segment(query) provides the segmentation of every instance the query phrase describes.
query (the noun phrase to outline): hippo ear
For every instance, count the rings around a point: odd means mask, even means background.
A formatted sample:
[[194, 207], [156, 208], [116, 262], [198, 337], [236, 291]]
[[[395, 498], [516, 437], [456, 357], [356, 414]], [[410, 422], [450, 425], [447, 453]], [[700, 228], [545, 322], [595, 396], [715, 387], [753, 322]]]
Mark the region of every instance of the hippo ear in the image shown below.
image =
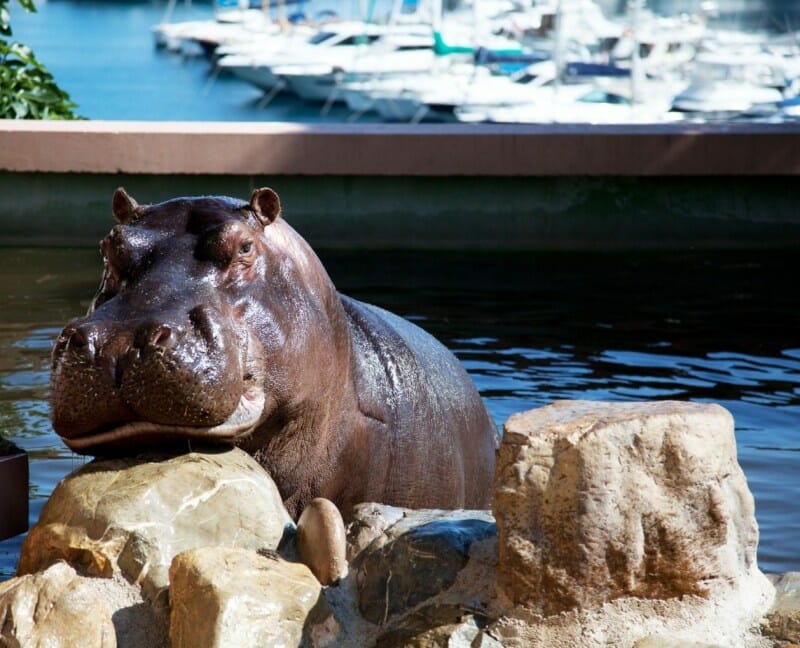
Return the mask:
[[262, 224], [265, 227], [272, 223], [279, 217], [281, 210], [280, 201], [277, 194], [271, 188], [258, 188], [253, 191], [250, 200], [250, 206], [256, 217]]
[[115, 192], [112, 201], [112, 211], [115, 218], [119, 223], [124, 224], [128, 223], [136, 217], [140, 208], [138, 204], [132, 197], [128, 195], [124, 188], [119, 187]]

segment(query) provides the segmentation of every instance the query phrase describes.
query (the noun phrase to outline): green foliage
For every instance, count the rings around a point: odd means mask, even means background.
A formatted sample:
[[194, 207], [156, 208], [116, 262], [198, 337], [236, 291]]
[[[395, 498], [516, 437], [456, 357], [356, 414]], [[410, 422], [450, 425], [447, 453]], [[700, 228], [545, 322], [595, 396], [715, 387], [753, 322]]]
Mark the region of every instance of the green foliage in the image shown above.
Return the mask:
[[[19, 43], [0, 38], [0, 118], [27, 119], [75, 119], [79, 117], [73, 112], [76, 106], [67, 93], [57, 85], [51, 74], [43, 64], [37, 60], [31, 49]], [[0, 0], [0, 35], [7, 37], [12, 35], [8, 6], [9, 0]], [[17, 0], [22, 7], [28, 11], [36, 12], [33, 0]]]

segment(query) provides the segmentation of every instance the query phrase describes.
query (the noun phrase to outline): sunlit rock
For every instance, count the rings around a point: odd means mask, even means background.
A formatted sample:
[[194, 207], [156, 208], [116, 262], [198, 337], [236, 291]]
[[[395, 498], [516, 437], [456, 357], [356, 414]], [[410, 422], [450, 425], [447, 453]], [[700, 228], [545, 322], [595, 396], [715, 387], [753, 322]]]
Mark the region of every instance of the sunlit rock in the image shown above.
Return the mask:
[[728, 647], [715, 644], [702, 643], [684, 639], [677, 639], [661, 636], [649, 636], [637, 641], [632, 648], [726, 648]]
[[53, 565], [47, 570], [37, 574], [21, 576], [0, 584], [0, 645], [9, 647], [48, 648], [115, 648], [117, 644], [114, 626], [111, 617], [111, 610], [102, 596], [91, 584], [91, 579], [80, 578], [71, 567], [62, 562]]
[[60, 483], [43, 509], [39, 522], [30, 532], [23, 546], [18, 573], [36, 573], [62, 558], [86, 574], [108, 576], [119, 571], [130, 581], [139, 585], [146, 599], [153, 603], [168, 586], [168, 570], [173, 557], [182, 551], [208, 545], [254, 549], [273, 549], [277, 547], [287, 525], [292, 525], [276, 487], [262, 467], [243, 451], [232, 449], [177, 455], [147, 454], [131, 458], [95, 460], [68, 476]]
[[506, 645], [590, 646], [630, 644], [651, 634], [725, 645], [746, 645], [747, 631], [769, 607], [774, 589], [756, 567], [757, 530], [753, 501], [737, 459], [731, 415], [720, 406], [680, 402], [618, 403], [567, 401], [512, 416], [507, 422], [497, 464], [493, 509], [499, 532], [498, 593], [506, 600], [507, 614], [493, 629]]
[[377, 538], [383, 534], [385, 530], [403, 518], [410, 510], [377, 503], [364, 503], [355, 507], [346, 527], [347, 553], [347, 558], [350, 563], [367, 547]]
[[298, 521], [296, 540], [297, 555], [300, 561], [309, 567], [317, 579], [325, 586], [335, 584], [347, 575], [348, 569], [346, 554], [346, 534], [343, 519], [339, 510], [331, 501], [324, 498], [314, 498], [303, 511]]
[[195, 648], [200, 645], [209, 648], [287, 646], [305, 645], [322, 647], [335, 644], [340, 628], [322, 594], [322, 587], [305, 565], [285, 561], [273, 553], [261, 554], [249, 550], [208, 547], [187, 551], [176, 556], [170, 569], [170, 596], [171, 604], [170, 637], [172, 648]]
[[764, 633], [777, 640], [800, 645], [800, 572], [789, 572], [784, 574], [768, 576], [776, 587], [776, 598], [773, 606], [767, 615], [763, 625]]
[[394, 623], [380, 635], [376, 644], [382, 648], [503, 648], [501, 644], [482, 630], [486, 624], [484, 618], [470, 614], [464, 605], [452, 605], [434, 605], [423, 607]]

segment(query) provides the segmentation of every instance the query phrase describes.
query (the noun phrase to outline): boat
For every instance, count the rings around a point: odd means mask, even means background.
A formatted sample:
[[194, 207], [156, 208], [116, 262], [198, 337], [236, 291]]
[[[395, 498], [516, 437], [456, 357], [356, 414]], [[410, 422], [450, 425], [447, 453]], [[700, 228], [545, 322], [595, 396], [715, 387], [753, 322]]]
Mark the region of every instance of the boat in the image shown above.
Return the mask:
[[155, 47], [185, 54], [210, 54], [214, 47], [223, 42], [239, 42], [253, 38], [257, 38], [270, 31], [279, 29], [262, 10], [245, 8], [220, 8], [216, 5], [214, 17], [209, 19], [172, 22], [168, 19], [177, 0], [170, 0], [164, 21], [152, 27]]
[[778, 104], [785, 99], [783, 90], [789, 82], [782, 58], [748, 49], [731, 49], [726, 51], [702, 52], [695, 58], [688, 87], [674, 98], [672, 109], [703, 119], [728, 119], [750, 114], [764, 115], [778, 110]]
[[362, 56], [369, 47], [383, 38], [382, 45], [387, 49], [403, 47], [403, 37], [407, 37], [409, 46], [413, 48], [418, 46], [421, 38], [430, 38], [430, 32], [423, 25], [391, 25], [368, 23], [357, 21], [343, 21], [327, 26], [301, 43], [296, 40], [268, 43], [261, 49], [223, 55], [215, 62], [220, 71], [226, 71], [265, 91], [270, 91], [276, 87], [284, 86], [285, 82], [272, 69], [279, 66], [323, 63], [329, 69], [349, 63]]
[[669, 112], [669, 106], [662, 103], [632, 103], [622, 97], [601, 91], [595, 88], [578, 97], [563, 94], [564, 89], [569, 85], [558, 88], [541, 88], [538, 96], [532, 102], [510, 106], [475, 106], [465, 105], [455, 110], [456, 118], [462, 122], [561, 124], [579, 123], [588, 124], [625, 124], [660, 123], [681, 120], [681, 115]]
[[403, 44], [397, 49], [390, 51], [374, 51], [377, 45], [369, 48], [359, 56], [353, 56], [350, 61], [327, 62], [293, 63], [273, 67], [271, 71], [284, 82], [288, 89], [303, 99], [310, 101], [330, 102], [343, 99], [338, 92], [343, 83], [350, 81], [361, 81], [399, 75], [410, 74], [418, 75], [431, 69], [436, 63], [436, 57], [428, 43], [418, 48]]
[[[510, 75], [495, 74], [487, 67], [471, 63], [460, 63], [426, 76], [392, 78], [377, 82], [358, 84], [344, 84], [343, 95], [349, 107], [356, 112], [372, 110], [388, 121], [404, 121], [413, 123], [423, 120], [452, 121], [456, 119], [455, 110], [466, 105], [477, 106], [522, 105], [537, 101], [539, 89], [551, 82], [554, 76], [554, 67], [551, 61], [536, 63], [523, 71]], [[567, 96], [576, 96], [588, 90], [590, 86], [577, 84], [563, 88], [562, 95]]]

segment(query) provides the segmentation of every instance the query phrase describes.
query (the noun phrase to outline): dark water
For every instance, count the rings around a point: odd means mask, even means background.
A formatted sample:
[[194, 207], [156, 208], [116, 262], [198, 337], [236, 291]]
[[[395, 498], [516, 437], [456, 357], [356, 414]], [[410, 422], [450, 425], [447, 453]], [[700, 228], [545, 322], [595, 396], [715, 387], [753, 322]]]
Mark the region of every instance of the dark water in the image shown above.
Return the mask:
[[[719, 402], [735, 416], [739, 458], [755, 497], [761, 536], [759, 555], [762, 570], [775, 571], [800, 570], [796, 539], [800, 536], [800, 335], [800, 299], [795, 282], [800, 273], [800, 258], [794, 252], [770, 252], [566, 254], [386, 253], [320, 253], [341, 291], [390, 309], [418, 323], [454, 349], [472, 375], [499, 427], [509, 414], [564, 398], [607, 400], [680, 399]], [[84, 311], [99, 279], [100, 263], [94, 251], [0, 249], [0, 432], [30, 452], [33, 484], [30, 521], [34, 522], [46, 498], [60, 478], [84, 460], [69, 454], [52, 432], [48, 421], [48, 357], [51, 341], [66, 320]], [[13, 573], [21, 538], [0, 543], [0, 581]]]

